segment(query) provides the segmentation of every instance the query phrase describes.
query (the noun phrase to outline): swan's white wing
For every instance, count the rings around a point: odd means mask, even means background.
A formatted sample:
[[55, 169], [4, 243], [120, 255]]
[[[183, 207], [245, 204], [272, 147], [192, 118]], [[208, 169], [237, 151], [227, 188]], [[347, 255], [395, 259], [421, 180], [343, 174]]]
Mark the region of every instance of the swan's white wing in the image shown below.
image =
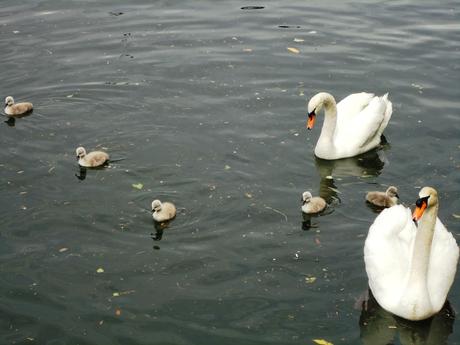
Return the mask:
[[383, 308], [391, 310], [394, 304], [398, 302], [401, 295], [409, 267], [416, 232], [416, 228], [413, 222], [410, 210], [401, 205], [397, 205], [390, 208], [383, 210], [371, 226], [365, 243], [364, 252], [364, 257], [366, 269], [369, 280], [369, 286], [376, 299]]
[[378, 145], [381, 136], [391, 116], [392, 110], [391, 102], [387, 98], [387, 94], [382, 97], [375, 96], [372, 94], [362, 93], [349, 96], [339, 103], [338, 110], [338, 114], [337, 125], [334, 139], [337, 147], [347, 147], [356, 152], [364, 152]]
[[362, 111], [366, 107], [367, 107], [370, 102], [374, 97], [374, 94], [370, 93], [361, 92], [361, 93], [350, 94], [339, 102], [337, 106], [338, 121], [347, 121], [352, 120], [354, 116]]
[[445, 227], [439, 219], [437, 218], [430, 256], [430, 262], [428, 272], [428, 289], [433, 308], [437, 311], [441, 309], [446, 299], [446, 297], [453, 282], [455, 277], [459, 255], [459, 248], [453, 236]]
[[348, 138], [349, 144], [359, 148], [365, 147], [370, 144], [375, 142], [376, 146], [380, 141], [381, 132], [379, 131], [385, 119], [386, 104], [382, 101], [380, 97], [374, 97], [368, 105], [359, 113], [354, 116], [353, 120], [348, 125], [351, 129], [353, 135]]

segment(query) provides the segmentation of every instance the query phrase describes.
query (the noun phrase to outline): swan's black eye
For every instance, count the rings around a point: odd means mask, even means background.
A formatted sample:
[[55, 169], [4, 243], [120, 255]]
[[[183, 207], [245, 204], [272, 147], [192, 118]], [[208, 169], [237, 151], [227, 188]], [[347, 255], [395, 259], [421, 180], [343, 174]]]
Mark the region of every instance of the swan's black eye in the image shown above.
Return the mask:
[[417, 207], [422, 207], [423, 204], [427, 205], [428, 200], [429, 196], [425, 197], [417, 199], [416, 204]]

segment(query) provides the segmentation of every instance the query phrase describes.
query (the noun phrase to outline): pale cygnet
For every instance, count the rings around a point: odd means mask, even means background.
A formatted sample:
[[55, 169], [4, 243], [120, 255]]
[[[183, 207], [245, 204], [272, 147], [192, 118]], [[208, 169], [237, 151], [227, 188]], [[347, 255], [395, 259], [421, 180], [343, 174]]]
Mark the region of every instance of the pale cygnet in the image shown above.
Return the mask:
[[4, 111], [6, 115], [11, 116], [17, 116], [25, 114], [30, 112], [34, 109], [32, 103], [28, 102], [15, 103], [13, 97], [8, 95], [5, 99], [5, 106]]
[[366, 200], [370, 203], [376, 206], [388, 208], [398, 204], [399, 197], [397, 187], [393, 186], [391, 186], [387, 188], [386, 192], [382, 192], [376, 191], [368, 192], [366, 196]]
[[78, 158], [78, 164], [83, 167], [98, 167], [103, 165], [108, 162], [109, 158], [109, 156], [106, 152], [100, 151], [95, 151], [87, 153], [86, 154], [86, 150], [82, 147], [78, 147], [76, 150], [77, 160]]
[[303, 212], [307, 214], [313, 214], [318, 213], [322, 211], [326, 208], [326, 202], [323, 198], [319, 197], [312, 197], [312, 194], [307, 191], [302, 194], [302, 208], [301, 206], [302, 212]]
[[159, 200], [154, 200], [151, 205], [152, 209], [152, 215], [154, 220], [158, 222], [164, 222], [173, 219], [176, 215], [176, 209], [175, 205], [169, 202], [163, 202], [163, 203]]

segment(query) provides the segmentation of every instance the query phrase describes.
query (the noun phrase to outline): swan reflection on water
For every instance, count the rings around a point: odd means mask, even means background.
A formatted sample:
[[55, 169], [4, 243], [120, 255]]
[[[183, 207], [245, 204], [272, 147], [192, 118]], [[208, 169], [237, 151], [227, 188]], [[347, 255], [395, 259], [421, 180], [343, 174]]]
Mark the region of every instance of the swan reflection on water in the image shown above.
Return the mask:
[[448, 337], [452, 333], [455, 316], [453, 310], [447, 300], [441, 311], [429, 319], [421, 321], [409, 321], [396, 316], [388, 312], [381, 307], [369, 291], [369, 300], [363, 304], [359, 322], [360, 330], [360, 335], [363, 345], [384, 345], [399, 343], [403, 345], [440, 345], [447, 344]]
[[384, 144], [375, 149], [355, 157], [335, 160], [326, 160], [315, 157], [315, 163], [316, 169], [320, 177], [319, 196], [323, 198], [328, 205], [326, 210], [316, 215], [311, 215], [302, 213], [303, 219], [301, 224], [302, 230], [308, 230], [318, 226], [312, 223], [312, 219], [332, 213], [334, 209], [334, 204], [340, 204], [341, 200], [339, 196], [340, 192], [336, 185], [337, 183], [333, 178], [348, 177], [352, 176], [357, 177], [363, 177], [376, 176], [380, 175], [386, 162], [387, 162], [384, 151], [390, 147], [382, 135], [382, 141]]
[[19, 115], [12, 116], [8, 116], [4, 115], [7, 119], [4, 121], [8, 126], [13, 127], [15, 126], [16, 120], [17, 119], [27, 117], [29, 116], [34, 112], [30, 111], [29, 112]]
[[158, 222], [154, 220], [154, 223], [155, 233], [151, 233], [151, 238], [155, 241], [160, 241], [162, 238], [164, 230], [169, 227], [169, 224], [175, 219], [171, 219], [171, 220], [160, 222]]
[[387, 160], [384, 154], [384, 149], [389, 147], [388, 144], [382, 148], [370, 151], [355, 157], [336, 160], [326, 160], [315, 157], [315, 165], [321, 180], [319, 194], [329, 204], [337, 200], [340, 204], [340, 200], [338, 196], [338, 190], [334, 178], [349, 177], [365, 177], [378, 176], [380, 175]]

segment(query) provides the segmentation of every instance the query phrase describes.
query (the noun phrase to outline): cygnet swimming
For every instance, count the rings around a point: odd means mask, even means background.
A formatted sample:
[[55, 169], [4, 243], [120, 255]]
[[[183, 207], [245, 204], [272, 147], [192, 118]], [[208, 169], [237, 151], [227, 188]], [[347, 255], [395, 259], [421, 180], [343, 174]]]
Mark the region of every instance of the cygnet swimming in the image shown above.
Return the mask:
[[319, 197], [313, 197], [311, 193], [307, 191], [302, 194], [302, 208], [301, 206], [302, 212], [303, 212], [307, 214], [313, 214], [318, 213], [322, 211], [326, 208], [326, 202], [323, 198]]
[[109, 156], [106, 152], [100, 151], [95, 151], [87, 153], [86, 154], [86, 150], [82, 147], [78, 147], [76, 150], [77, 160], [78, 158], [78, 164], [83, 167], [98, 167], [103, 165], [108, 162], [109, 158]]
[[399, 197], [397, 187], [393, 186], [391, 186], [387, 188], [386, 192], [382, 192], [376, 191], [368, 192], [366, 196], [366, 200], [370, 203], [376, 206], [388, 208], [393, 206], [397, 204], [399, 199]]
[[173, 219], [176, 215], [176, 209], [175, 205], [169, 202], [164, 202], [162, 203], [159, 199], [158, 201], [157, 199], [153, 201], [151, 205], [152, 209], [152, 215], [154, 220], [158, 222], [164, 222]]
[[4, 111], [6, 115], [11, 116], [17, 116], [25, 114], [30, 112], [34, 109], [32, 103], [28, 102], [15, 103], [13, 97], [8, 95], [5, 99], [5, 106]]

